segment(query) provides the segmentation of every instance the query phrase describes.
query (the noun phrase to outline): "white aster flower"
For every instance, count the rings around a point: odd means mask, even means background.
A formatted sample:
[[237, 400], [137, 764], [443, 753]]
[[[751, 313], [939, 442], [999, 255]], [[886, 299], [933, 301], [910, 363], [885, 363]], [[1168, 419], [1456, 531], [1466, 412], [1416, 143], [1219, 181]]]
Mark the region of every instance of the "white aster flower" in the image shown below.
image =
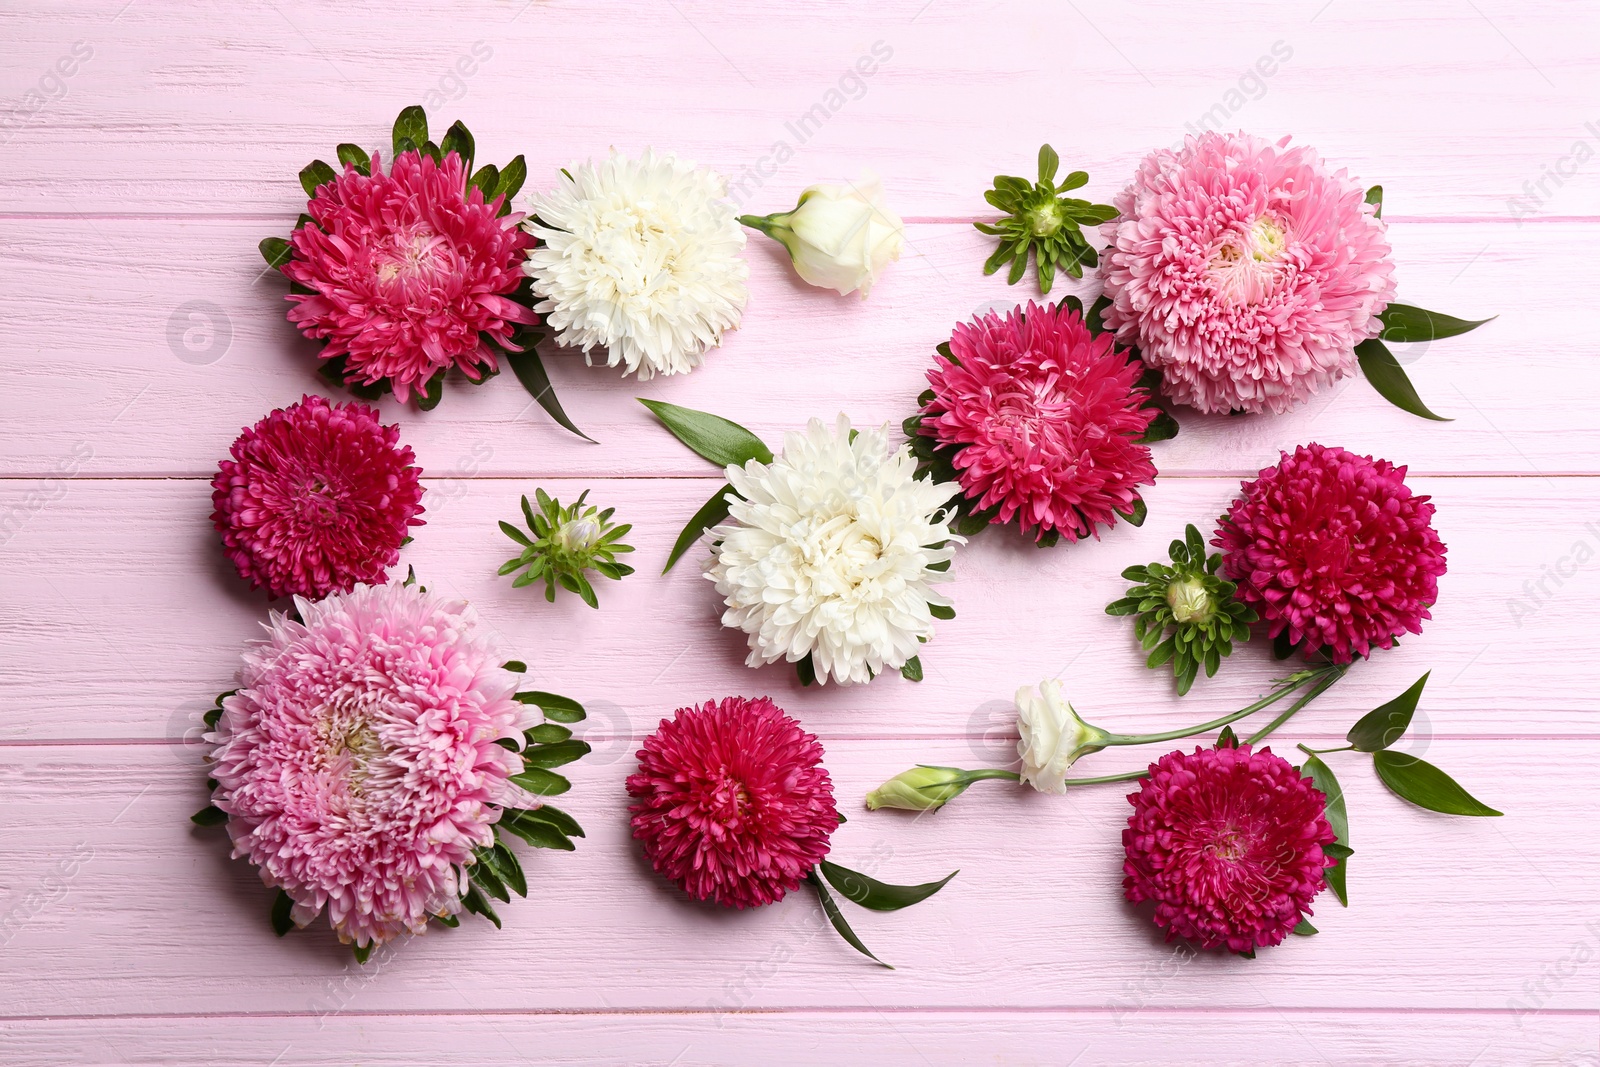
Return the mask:
[[935, 566], [950, 561], [961, 538], [950, 531], [944, 506], [952, 496], [952, 486], [914, 478], [915, 462], [908, 447], [890, 450], [887, 427], [852, 434], [849, 419], [840, 415], [832, 433], [821, 420], [812, 419], [806, 432], [786, 434], [783, 454], [767, 465], [756, 461], [726, 468], [729, 482], [742, 498], [731, 501], [730, 520], [712, 529], [713, 553], [705, 572], [725, 599], [724, 624], [749, 634], [749, 666], [811, 658], [818, 682], [865, 683], [878, 673], [901, 668], [933, 634], [933, 607], [949, 607], [951, 602], [931, 588], [947, 575]]
[[637, 161], [613, 152], [606, 161], [581, 164], [554, 189], [527, 197], [528, 231], [540, 240], [523, 265], [541, 302], [535, 306], [554, 330], [561, 346], [581, 347], [588, 362], [594, 346], [606, 349], [608, 366], [622, 365], [643, 380], [658, 374], [686, 373], [700, 364], [707, 349], [720, 343], [724, 331], [738, 327], [746, 301], [748, 266], [740, 255], [746, 238], [727, 200], [724, 178], [686, 161], [647, 149]]
[[1101, 750], [1110, 738], [1106, 732], [1083, 721], [1064, 698], [1060, 680], [1048, 679], [1039, 684], [1037, 693], [1025, 685], [1016, 693], [1019, 733], [1018, 753], [1022, 761], [1021, 780], [1041, 792], [1065, 794], [1068, 769], [1081, 757]]

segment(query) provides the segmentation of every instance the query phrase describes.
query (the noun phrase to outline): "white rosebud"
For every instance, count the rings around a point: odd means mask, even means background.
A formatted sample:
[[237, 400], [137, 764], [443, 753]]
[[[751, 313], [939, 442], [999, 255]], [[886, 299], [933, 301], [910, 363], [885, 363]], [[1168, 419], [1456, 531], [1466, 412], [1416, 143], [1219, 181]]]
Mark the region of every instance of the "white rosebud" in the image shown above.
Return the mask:
[[742, 216], [740, 221], [783, 243], [799, 276], [810, 285], [834, 289], [842, 295], [859, 290], [864, 299], [885, 265], [899, 258], [904, 242], [904, 223], [887, 207], [879, 179], [871, 177], [841, 186], [817, 183], [803, 191], [794, 211], [762, 217]]
[[1022, 687], [1016, 694], [1020, 737], [1018, 751], [1023, 763], [1020, 779], [1043, 793], [1065, 794], [1067, 771], [1078, 758], [1102, 750], [1110, 736], [1104, 731], [1084, 722], [1063, 698], [1061, 683], [1053, 678], [1039, 683], [1038, 693], [1028, 687]]

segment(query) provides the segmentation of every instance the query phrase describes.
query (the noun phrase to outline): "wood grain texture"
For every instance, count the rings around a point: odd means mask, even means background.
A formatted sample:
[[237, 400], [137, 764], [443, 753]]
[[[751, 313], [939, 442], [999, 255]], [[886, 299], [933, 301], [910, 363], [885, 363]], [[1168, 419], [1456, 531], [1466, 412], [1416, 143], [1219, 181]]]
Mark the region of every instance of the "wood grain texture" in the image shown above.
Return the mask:
[[[493, 0], [473, 4], [44, 0], [0, 12], [0, 290], [0, 893], [0, 1064], [229, 1064], [1290, 1063], [1600, 1064], [1600, 862], [1591, 846], [1599, 748], [1600, 316], [1591, 297], [1600, 213], [1599, 10], [1537, 2], [885, 0], [881, 3]], [[294, 174], [344, 140], [379, 146], [402, 105], [470, 124], [484, 160], [526, 153], [533, 187], [576, 159], [654, 144], [719, 169], [744, 210], [781, 211], [806, 184], [876, 171], [908, 227], [906, 252], [864, 303], [801, 286], [771, 243], [752, 237], [750, 303], [742, 324], [694, 375], [640, 384], [551, 348], [545, 358], [568, 411], [602, 443], [590, 446], [553, 426], [511, 377], [451, 390], [433, 413], [383, 404], [426, 470], [428, 522], [402, 556], [433, 587], [469, 598], [542, 684], [590, 705], [569, 807], [590, 831], [574, 855], [530, 855], [531, 898], [502, 907], [503, 933], [475, 921], [408, 942], [359, 969], [324, 927], [274, 939], [259, 879], [186, 817], [205, 801], [198, 720], [267, 610], [223, 562], [208, 522], [210, 474], [240, 427], [320, 386], [255, 243], [288, 227], [305, 200]], [[1035, 295], [982, 274], [984, 191], [995, 172], [1027, 174], [1042, 140], [1109, 198], [1145, 152], [1202, 125], [1295, 137], [1385, 192], [1402, 301], [1496, 322], [1466, 336], [1399, 352], [1424, 398], [1456, 422], [1429, 424], [1392, 409], [1356, 378], [1282, 418], [1182, 418], [1181, 436], [1158, 447], [1148, 523], [1045, 552], [991, 530], [959, 553], [950, 589], [960, 612], [926, 649], [926, 681], [803, 690], [783, 668], [752, 671], [691, 559], [659, 577], [667, 546], [719, 477], [653, 423], [636, 395], [725, 413], [775, 443], [807, 417], [847, 410], [860, 425], [904, 419], [936, 343], [961, 319]], [[1171, 947], [1119, 890], [1125, 786], [1086, 788], [1059, 799], [989, 782], [930, 817], [860, 810], [865, 791], [917, 761], [996, 766], [1014, 759], [1014, 688], [1057, 674], [1088, 719], [1120, 729], [1170, 729], [1243, 705], [1282, 671], [1258, 642], [1184, 699], [1142, 665], [1127, 622], [1103, 615], [1124, 566], [1160, 557], [1187, 520], [1208, 529], [1244, 477], [1308, 439], [1409, 463], [1413, 486], [1434, 496], [1451, 566], [1427, 632], [1361, 666], [1281, 732], [1276, 749], [1340, 738], [1355, 717], [1433, 671], [1405, 748], [1445, 768], [1506, 817], [1455, 821], [1406, 806], [1352, 753], [1329, 757], [1350, 795], [1351, 908], [1320, 898], [1317, 934], [1245, 961]], [[915, 910], [850, 917], [896, 972], [872, 968], [833, 935], [806, 894], [749, 914], [696, 907], [651, 873], [628, 834], [623, 783], [640, 739], [677, 705], [731, 693], [770, 694], [822, 737], [848, 823], [835, 836], [836, 858], [894, 881], [962, 873]], [[637, 576], [600, 590], [602, 610], [545, 602], [493, 574], [509, 545], [493, 528], [537, 484], [568, 498], [588, 487], [635, 526]], [[1132, 768], [1154, 752], [1098, 753], [1084, 774]], [[1094, 280], [1056, 289], [1093, 298]]]
[[[720, 600], [696, 567], [698, 549], [664, 577], [658, 573], [682, 524], [719, 484], [712, 479], [468, 480], [429, 483], [425, 518], [396, 573], [412, 565], [428, 586], [470, 600], [542, 686], [616, 711], [640, 737], [675, 706], [732, 692], [772, 695], [823, 736], [964, 736], [974, 744], [973, 758], [1003, 761], [1015, 727], [1010, 698], [1018, 686], [1060, 675], [1074, 703], [1091, 720], [1151, 731], [1204, 721], [1249, 703], [1286, 670], [1261, 639], [1241, 647], [1216, 677], [1177, 699], [1169, 675], [1146, 671], [1129, 620], [1106, 616], [1102, 608], [1128, 588], [1118, 574], [1128, 565], [1166, 558], [1167, 545], [1192, 520], [1209, 532], [1239, 485], [1226, 479], [1171, 479], [1155, 486], [1145, 527], [1118, 526], [1098, 541], [1038, 550], [1007, 528], [985, 531], [957, 554], [950, 591], [959, 616], [941, 624], [923, 654], [924, 683], [886, 676], [866, 686], [802, 689], [788, 667], [744, 668], [745, 636], [719, 626]], [[268, 602], [237, 579], [209, 528], [210, 490], [205, 481], [77, 479], [0, 547], [12, 579], [0, 588], [0, 631], [9, 654], [0, 692], [8, 708], [0, 740], [180, 739], [218, 692], [232, 687], [243, 643], [259, 636]], [[1600, 567], [1574, 561], [1599, 549], [1600, 486], [1594, 479], [1417, 478], [1415, 488], [1433, 495], [1450, 566], [1426, 632], [1359, 665], [1304, 716], [1318, 737], [1341, 736], [1357, 716], [1400, 693], [1426, 669], [1433, 672], [1417, 728], [1449, 736], [1597, 737], [1592, 695], [1600, 685], [1600, 667], [1588, 653]], [[516, 516], [519, 497], [537, 484], [566, 500], [586, 489], [632, 524], [638, 575], [599, 588], [599, 612], [568, 596], [549, 606], [538, 589], [515, 589], [495, 569], [515, 552], [495, 522]], [[1519, 537], [1519, 552], [1507, 555], [1504, 534], [1530, 514], [1551, 517]], [[22, 494], [0, 483], [0, 515], [5, 507]], [[1560, 664], [1533, 682], [1528, 662]]]

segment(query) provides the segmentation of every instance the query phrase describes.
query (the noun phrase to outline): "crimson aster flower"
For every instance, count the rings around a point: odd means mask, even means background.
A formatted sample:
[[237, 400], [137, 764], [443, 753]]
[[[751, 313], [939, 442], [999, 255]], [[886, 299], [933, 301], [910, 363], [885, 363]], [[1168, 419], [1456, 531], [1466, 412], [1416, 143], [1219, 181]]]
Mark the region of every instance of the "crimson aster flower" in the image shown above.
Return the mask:
[[281, 887], [293, 901], [291, 919], [303, 928], [324, 909], [340, 940], [368, 950], [405, 932], [422, 933], [430, 916], [451, 917], [459, 911], [475, 849], [493, 849], [502, 805], [530, 807], [527, 794], [507, 779], [525, 768], [522, 756], [496, 742], [522, 742], [522, 731], [540, 722], [538, 709], [514, 699], [516, 680], [465, 602], [446, 602], [415, 585], [360, 586], [318, 602], [295, 600], [300, 622], [273, 611], [266, 641], [245, 651], [240, 690], [223, 698], [221, 716], [207, 740], [217, 744], [209, 774], [216, 780], [212, 803], [226, 815], [235, 857], [249, 857], [267, 885]]
[[1313, 149], [1244, 135], [1209, 132], [1187, 139], [1182, 150], [1159, 149], [1144, 160], [1131, 184], [1113, 199], [1121, 217], [1101, 227], [1111, 244], [1100, 265], [1104, 292], [1111, 301], [1102, 316], [1121, 344], [1136, 347], [1144, 361], [1162, 373], [1164, 395], [1205, 412], [1285, 412], [1356, 368], [1355, 345], [1382, 332], [1379, 317], [1394, 295], [1393, 265], [1384, 225], [1361, 188], [1345, 171], [1331, 172]]
[[947, 452], [969, 506], [999, 524], [1015, 520], [1037, 540], [1056, 533], [1076, 542], [1135, 509], [1140, 484], [1153, 484], [1157, 473], [1148, 446], [1139, 440], [1157, 413], [1136, 383], [1144, 369], [1106, 335], [1093, 336], [1079, 312], [1064, 303], [1046, 306], [1031, 302], [1002, 318], [994, 312], [955, 327], [948, 350], [935, 357], [916, 430]]
[[307, 208], [312, 222], [297, 228], [290, 239], [292, 256], [280, 269], [306, 291], [291, 291], [289, 317], [307, 337], [326, 341], [321, 358], [335, 361], [347, 384], [388, 386], [402, 402], [445, 370], [457, 366], [474, 382], [499, 368], [492, 342], [511, 351], [522, 351], [511, 339], [516, 327], [538, 321], [532, 310], [510, 297], [522, 283], [521, 263], [534, 239], [521, 229], [521, 213], [501, 214], [502, 196], [486, 201], [482, 187], [468, 187], [466, 169], [458, 152], [447, 152], [439, 162], [412, 149], [399, 153], [386, 174], [377, 154], [370, 159], [370, 174], [349, 163], [333, 180], [318, 187]]
[[1273, 637], [1325, 653], [1336, 663], [1347, 663], [1374, 648], [1390, 649], [1401, 632], [1419, 633], [1438, 594], [1438, 577], [1446, 572], [1446, 548], [1431, 525], [1435, 509], [1428, 496], [1414, 494], [1404, 481], [1407, 468], [1313, 443], [1284, 454], [1278, 466], [1262, 469], [1257, 480], [1243, 484], [1243, 495], [1233, 502], [1211, 543], [1222, 550], [1222, 574], [1237, 584], [1236, 596], [1259, 613]]
[[1129, 901], [1155, 900], [1155, 922], [1167, 930], [1167, 939], [1186, 938], [1204, 948], [1225, 947], [1240, 954], [1280, 943], [1311, 910], [1311, 901], [1325, 886], [1324, 870], [1337, 862], [1322, 851], [1337, 838], [1325, 816], [1326, 798], [1297, 769], [1268, 749], [1253, 753], [1247, 743], [1234, 747], [1198, 748], [1191, 754], [1176, 750], [1150, 766], [1150, 774], [1128, 798], [1134, 809], [1122, 838], [1126, 850], [1124, 888]]
[[420, 472], [410, 448], [399, 444], [399, 426], [382, 426], [375, 409], [359, 403], [332, 405], [319, 396], [306, 395], [300, 402], [274, 411], [241, 434], [213, 479], [213, 525], [221, 534], [225, 552], [243, 578], [275, 597], [293, 594], [318, 599], [334, 591], [349, 591], [357, 582], [385, 583], [387, 567], [394, 563], [411, 526], [422, 525]]
[[782, 900], [829, 852], [829, 837], [839, 823], [830, 776], [821, 764], [821, 743], [769, 699], [732, 697], [678, 710], [673, 720], [664, 719], [638, 752], [639, 770], [627, 779], [633, 832], [655, 870], [695, 898], [737, 908], [756, 907]]

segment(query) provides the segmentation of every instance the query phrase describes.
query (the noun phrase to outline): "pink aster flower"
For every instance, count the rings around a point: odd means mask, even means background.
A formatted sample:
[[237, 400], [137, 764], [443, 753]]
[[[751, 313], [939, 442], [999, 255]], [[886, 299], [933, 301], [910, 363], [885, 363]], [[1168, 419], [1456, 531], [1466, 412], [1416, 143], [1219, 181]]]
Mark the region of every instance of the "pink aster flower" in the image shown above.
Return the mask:
[[521, 261], [534, 239], [522, 230], [520, 212], [497, 216], [502, 199], [486, 203], [480, 188], [467, 189], [467, 174], [458, 153], [447, 153], [441, 164], [415, 151], [406, 151], [383, 173], [379, 156], [373, 155], [368, 176], [349, 164], [335, 180], [318, 188], [307, 209], [314, 223], [297, 228], [291, 238], [293, 256], [282, 268], [285, 276], [312, 292], [290, 292], [290, 318], [308, 337], [325, 340], [323, 359], [342, 358], [346, 383], [387, 384], [402, 402], [442, 370], [457, 366], [473, 381], [499, 368], [491, 341], [514, 352], [522, 350], [511, 342], [515, 325], [535, 323], [533, 311], [509, 297], [522, 282]]
[[1153, 484], [1156, 473], [1148, 447], [1138, 440], [1156, 414], [1135, 384], [1143, 368], [1114, 347], [1110, 335], [1093, 336], [1079, 314], [1064, 303], [1047, 306], [1031, 303], [1002, 319], [996, 312], [956, 327], [950, 342], [951, 359], [939, 354], [927, 375], [933, 396], [923, 408], [919, 431], [950, 450], [960, 486], [975, 511], [994, 509], [993, 523], [1008, 523], [1014, 518], [1038, 539], [1055, 530], [1073, 542], [1115, 522], [1117, 514], [1132, 511], [1141, 484]]
[[1126, 850], [1124, 888], [1129, 901], [1156, 900], [1154, 922], [1167, 930], [1167, 940], [1183, 937], [1205, 948], [1223, 947], [1242, 954], [1280, 943], [1310, 910], [1313, 898], [1325, 887], [1324, 869], [1336, 863], [1321, 850], [1337, 839], [1325, 816], [1326, 797], [1286, 761], [1267, 749], [1253, 753], [1247, 743], [1236, 747], [1198, 748], [1191, 754], [1176, 750], [1150, 766], [1150, 774], [1128, 798], [1134, 809], [1122, 838]]
[[732, 698], [677, 710], [675, 719], [663, 720], [638, 753], [639, 770], [627, 779], [633, 831], [655, 870], [695, 898], [737, 908], [764, 906], [784, 898], [829, 852], [829, 837], [839, 822], [830, 777], [821, 765], [822, 745], [768, 698]]
[[1204, 412], [1285, 412], [1356, 368], [1355, 346], [1382, 331], [1378, 317], [1394, 294], [1393, 268], [1384, 224], [1364, 201], [1364, 190], [1342, 170], [1331, 174], [1314, 149], [1244, 135], [1209, 132], [1187, 139], [1182, 151], [1158, 150], [1144, 159], [1132, 184], [1114, 199], [1121, 217], [1102, 227], [1111, 244], [1100, 266], [1105, 295], [1113, 301], [1102, 315], [1121, 343], [1136, 347], [1145, 362], [1161, 371], [1166, 396]]
[[1427, 495], [1414, 495], [1404, 482], [1407, 468], [1313, 443], [1284, 454], [1278, 466], [1262, 469], [1257, 480], [1243, 484], [1243, 495], [1234, 502], [1211, 543], [1223, 551], [1222, 573], [1237, 584], [1237, 597], [1259, 612], [1273, 638], [1286, 633], [1289, 642], [1325, 652], [1337, 663], [1349, 663], [1355, 654], [1366, 656], [1373, 647], [1387, 649], [1402, 632], [1418, 633], [1438, 595], [1437, 578], [1446, 571], [1446, 548], [1431, 525], [1435, 509]]
[[421, 484], [411, 448], [399, 444], [399, 426], [382, 426], [374, 409], [358, 403], [331, 405], [319, 396], [306, 395], [300, 402], [273, 412], [243, 432], [231, 447], [232, 460], [223, 460], [213, 480], [213, 525], [221, 533], [224, 549], [241, 576], [273, 597], [294, 594], [318, 599], [333, 591], [347, 591], [359, 582], [382, 584], [411, 526], [422, 525]]
[[293, 900], [293, 922], [305, 927], [324, 908], [341, 941], [366, 947], [423, 930], [429, 917], [455, 915], [474, 847], [492, 847], [501, 805], [534, 806], [507, 778], [524, 767], [520, 755], [499, 745], [541, 720], [536, 709], [513, 700], [516, 683], [465, 603], [444, 601], [412, 585], [359, 586], [316, 603], [296, 598], [299, 623], [273, 611], [266, 641], [245, 651], [240, 690], [224, 699], [222, 716], [208, 740], [217, 744], [210, 773], [217, 782], [212, 803], [226, 813], [235, 857], [248, 857], [267, 885], [281, 887]]

